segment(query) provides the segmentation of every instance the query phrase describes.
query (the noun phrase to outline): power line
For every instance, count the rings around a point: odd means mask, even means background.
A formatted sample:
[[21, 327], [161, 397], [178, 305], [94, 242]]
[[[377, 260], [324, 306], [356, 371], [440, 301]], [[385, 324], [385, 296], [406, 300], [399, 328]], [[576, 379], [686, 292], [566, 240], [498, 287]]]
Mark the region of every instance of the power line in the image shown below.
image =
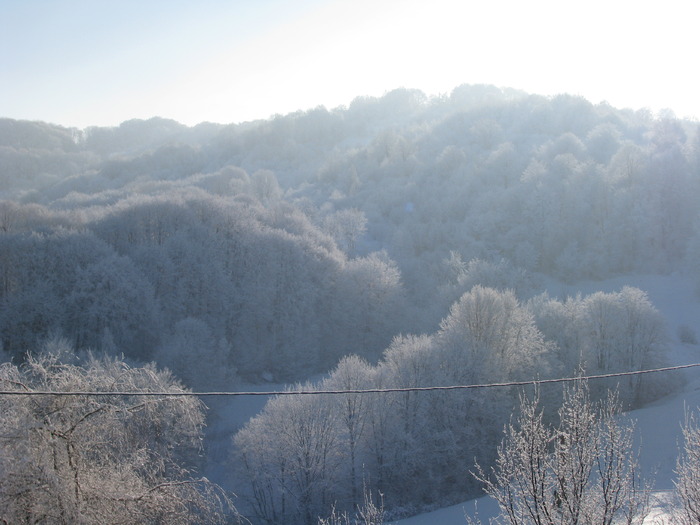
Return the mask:
[[351, 389], [341, 390], [302, 390], [219, 392], [191, 392], [187, 391], [173, 392], [158, 392], [98, 391], [52, 391], [24, 390], [0, 391], [0, 395], [15, 396], [126, 396], [155, 397], [216, 397], [314, 395], [368, 394], [373, 393], [381, 394], [390, 393], [459, 390], [494, 388], [572, 382], [580, 380], [591, 380], [620, 377], [662, 372], [681, 370], [700, 366], [700, 363], [694, 363], [669, 367], [594, 375], [495, 383], [462, 385], [392, 388]]

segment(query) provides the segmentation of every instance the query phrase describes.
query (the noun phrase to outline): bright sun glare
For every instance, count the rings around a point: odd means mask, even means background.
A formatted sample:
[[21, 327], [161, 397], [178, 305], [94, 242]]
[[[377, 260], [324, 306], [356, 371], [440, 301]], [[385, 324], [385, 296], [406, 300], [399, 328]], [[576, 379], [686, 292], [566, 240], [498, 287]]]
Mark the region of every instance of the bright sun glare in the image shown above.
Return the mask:
[[605, 100], [616, 107], [671, 109], [679, 116], [700, 116], [696, 94], [699, 86], [689, 56], [695, 45], [689, 7], [678, 0], [657, 4], [597, 1], [576, 4], [542, 0], [527, 3], [508, 0], [490, 2], [434, 1], [305, 0], [291, 7], [278, 0], [251, 3], [206, 1], [193, 6], [160, 2], [144, 5], [129, 1], [106, 8], [77, 0], [66, 0], [60, 7], [40, 5], [36, 0], [5, 8], [5, 27], [0, 42], [8, 52], [0, 64], [0, 117], [46, 120], [70, 126], [115, 125], [130, 118], [167, 117], [192, 125], [202, 121], [237, 122], [324, 105], [330, 108], [349, 103], [357, 95], [380, 95], [397, 87], [417, 88], [429, 95], [448, 93], [459, 84], [491, 84], [549, 96], [564, 92], [583, 96], [595, 103]]

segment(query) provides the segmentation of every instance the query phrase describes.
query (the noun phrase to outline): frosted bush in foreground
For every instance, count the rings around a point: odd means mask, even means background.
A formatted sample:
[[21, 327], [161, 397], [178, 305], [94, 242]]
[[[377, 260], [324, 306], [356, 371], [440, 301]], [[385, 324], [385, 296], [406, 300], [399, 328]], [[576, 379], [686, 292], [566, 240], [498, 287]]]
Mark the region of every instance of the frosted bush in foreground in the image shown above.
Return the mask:
[[683, 428], [684, 447], [678, 460], [676, 471], [677, 475], [676, 488], [678, 497], [680, 501], [680, 513], [675, 517], [680, 525], [691, 525], [700, 523], [700, 430], [697, 419], [694, 415], [688, 415]]
[[632, 445], [633, 426], [620, 420], [620, 404], [616, 396], [610, 395], [606, 401], [599, 403], [591, 402], [586, 382], [577, 381], [572, 388], [565, 390], [563, 404], [559, 411], [559, 424], [555, 426], [546, 423], [536, 395], [534, 401], [522, 396], [519, 416], [505, 428], [505, 437], [498, 450], [496, 465], [487, 473], [478, 465], [475, 476], [484, 484], [486, 492], [498, 502], [501, 512], [497, 523], [512, 525], [547, 525], [592, 524], [609, 525], [620, 520], [628, 524], [641, 523], [648, 512], [648, 497], [646, 487], [640, 481], [637, 469], [637, 457]]
[[[200, 453], [204, 419], [202, 402], [193, 397], [106, 395], [5, 395], [0, 398], [0, 523], [110, 524], [125, 523], [227, 523], [233, 509], [225, 491], [194, 472]], [[0, 386], [2, 390], [30, 393], [36, 391], [65, 392], [163, 392], [176, 393], [184, 391], [168, 372], [157, 371], [152, 365], [134, 368], [119, 360], [107, 358], [78, 360], [64, 343], [57, 342], [48, 353], [30, 357], [20, 367], [6, 362], [0, 365]]]

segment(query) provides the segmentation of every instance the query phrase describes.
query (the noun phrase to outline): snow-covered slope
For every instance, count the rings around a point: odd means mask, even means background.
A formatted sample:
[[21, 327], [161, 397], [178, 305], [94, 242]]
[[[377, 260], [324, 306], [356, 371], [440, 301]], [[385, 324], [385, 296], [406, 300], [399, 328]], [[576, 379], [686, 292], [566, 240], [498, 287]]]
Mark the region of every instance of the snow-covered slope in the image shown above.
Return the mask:
[[[700, 405], [700, 368], [690, 368], [682, 372], [687, 381], [681, 392], [660, 400], [647, 407], [630, 412], [628, 416], [635, 420], [640, 443], [640, 465], [645, 475], [654, 478], [653, 509], [645, 522], [650, 524], [659, 519], [668, 523], [668, 515], [673, 509], [673, 485], [676, 460], [682, 439], [681, 428], [687, 410], [696, 410]], [[695, 293], [695, 285], [692, 280], [678, 275], [668, 276], [641, 275], [617, 278], [600, 282], [587, 282], [550, 289], [550, 295], [573, 295], [580, 291], [584, 295], [599, 291], [614, 292], [627, 285], [637, 287], [647, 292], [652, 302], [663, 314], [666, 319], [669, 338], [669, 362], [673, 365], [700, 363], [700, 345], [683, 344], [678, 337], [678, 327], [684, 325], [700, 335], [700, 301]], [[397, 525], [465, 525], [467, 514], [473, 518], [477, 515], [483, 524], [498, 513], [497, 505], [489, 498], [485, 497], [396, 522]], [[678, 376], [674, 374], [672, 381], [677, 381]]]

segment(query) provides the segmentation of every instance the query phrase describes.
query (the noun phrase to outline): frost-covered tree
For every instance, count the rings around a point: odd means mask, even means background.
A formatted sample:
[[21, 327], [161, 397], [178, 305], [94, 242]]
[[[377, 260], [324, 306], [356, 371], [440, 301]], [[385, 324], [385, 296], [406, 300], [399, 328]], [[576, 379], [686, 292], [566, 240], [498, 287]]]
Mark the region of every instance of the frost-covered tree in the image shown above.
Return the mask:
[[580, 295], [575, 297], [567, 297], [563, 300], [556, 300], [545, 293], [535, 297], [528, 301], [527, 306], [534, 315], [536, 324], [547, 340], [554, 345], [554, 353], [556, 357], [555, 367], [566, 375], [571, 375], [581, 368], [584, 361], [583, 356], [585, 332], [581, 327], [582, 311], [582, 300]]
[[341, 209], [325, 216], [322, 221], [322, 229], [334, 238], [339, 247], [350, 257], [355, 257], [357, 240], [366, 232], [367, 224], [367, 220], [363, 212], [357, 209]]
[[282, 196], [282, 190], [279, 185], [277, 178], [274, 173], [268, 170], [258, 170], [251, 177], [251, 186], [253, 195], [265, 204], [273, 203]]
[[[258, 518], [273, 523], [300, 524], [312, 525], [334, 502], [333, 494], [339, 480], [340, 450], [339, 428], [337, 421], [339, 414], [335, 412], [335, 406], [326, 396], [314, 395], [307, 396], [289, 395], [271, 399], [260, 414], [254, 417], [234, 436], [235, 448], [235, 461], [240, 464], [250, 483], [250, 499], [253, 511]], [[313, 389], [312, 384], [298, 385], [300, 389]]]
[[[432, 499], [447, 495], [444, 479], [450, 475], [452, 469], [444, 467], [449, 464], [456, 470], [460, 464], [459, 455], [465, 451], [457, 444], [459, 440], [457, 436], [470, 431], [471, 425], [465, 423], [466, 416], [455, 403], [455, 399], [435, 392], [415, 392], [408, 391], [381, 395], [373, 400], [371, 416], [371, 461], [367, 461], [369, 476], [377, 479], [377, 489], [386, 495], [387, 501], [394, 505], [400, 503], [410, 505], [423, 499]], [[418, 388], [449, 382], [443, 367], [447, 365], [434, 337], [424, 335], [418, 336], [396, 336], [377, 367], [376, 374], [387, 388]]]
[[536, 326], [531, 313], [520, 305], [512, 291], [501, 292], [491, 288], [475, 286], [451, 307], [449, 315], [442, 321], [439, 334], [440, 341], [452, 358], [455, 367], [448, 373], [454, 374], [454, 380], [460, 382], [482, 381], [487, 378], [493, 381], [531, 374], [538, 363], [540, 373], [547, 372], [540, 367], [545, 364], [541, 359], [547, 350], [547, 345]]
[[512, 290], [519, 299], [529, 296], [533, 290], [537, 289], [539, 284], [534, 277], [525, 270], [512, 264], [509, 260], [502, 258], [496, 261], [489, 261], [482, 259], [473, 259], [468, 262], [463, 262], [460, 253], [452, 251], [449, 257], [444, 261], [449, 275], [447, 277], [450, 282], [445, 291], [461, 290], [461, 293], [467, 292], [477, 285], [502, 290]]
[[[329, 514], [331, 502], [339, 512], [351, 511], [358, 502], [360, 479], [371, 493], [383, 493], [387, 507], [418, 510], [428, 504], [453, 502], [476, 490], [476, 482], [467, 488], [455, 480], [471, 466], [474, 456], [487, 463], [493, 459], [492, 444], [514, 403], [510, 389], [494, 391], [460, 390], [350, 394], [330, 396], [322, 403], [316, 395], [274, 399], [234, 437], [236, 456], [247, 481], [256, 514], [275, 523], [303, 520], [303, 515], [293, 517], [289, 508], [309, 508]], [[456, 303], [437, 334], [396, 336], [375, 367], [356, 357], [345, 358], [320, 384], [308, 388], [334, 389], [367, 389], [428, 387], [506, 380], [547, 374], [549, 348], [535, 326], [532, 315], [516, 301], [513, 293], [477, 287]], [[316, 437], [306, 437], [312, 428], [318, 429]]]
[[677, 479], [675, 483], [677, 494], [680, 504], [680, 510], [676, 518], [681, 525], [693, 525], [700, 522], [700, 428], [695, 414], [688, 414], [683, 429], [683, 448], [679, 456], [676, 469]]
[[[538, 327], [549, 341], [555, 345], [556, 365], [562, 368], [563, 373], [569, 375], [582, 368], [589, 373], [598, 374], [639, 370], [664, 365], [663, 351], [666, 335], [663, 317], [653, 305], [644, 291], [633, 287], [624, 287], [618, 292], [597, 292], [586, 297], [578, 296], [557, 300], [544, 295], [533, 298], [527, 305], [534, 315]], [[597, 383], [591, 387], [594, 392], [604, 393], [606, 389], [620, 385], [620, 399], [627, 405], [640, 403], [661, 393], [663, 387], [652, 378], [639, 375], [623, 379], [617, 378]]]
[[0, 275], [4, 276], [4, 288], [0, 298], [0, 331], [5, 349], [19, 356], [38, 345], [39, 340], [52, 333], [59, 332], [81, 345], [97, 348], [106, 328], [116, 333], [118, 341], [127, 344], [119, 350], [135, 356], [149, 346], [153, 332], [158, 326], [153, 298], [149, 285], [128, 259], [118, 257], [110, 247], [89, 233], [59, 229], [57, 232], [4, 234], [0, 235]]
[[[625, 287], [619, 292], [609, 293], [597, 292], [583, 299], [581, 326], [585, 339], [585, 345], [582, 352], [583, 364], [587, 371], [594, 373], [603, 373], [638, 370], [662, 364], [662, 355], [661, 350], [665, 335], [664, 321], [661, 315], [651, 303], [644, 291], [631, 287]], [[642, 376], [634, 376], [622, 383], [621, 397], [625, 403], [638, 403], [644, 397]]]
[[484, 484], [485, 491], [498, 502], [501, 513], [497, 520], [504, 525], [556, 525], [595, 524], [610, 525], [620, 520], [629, 524], [641, 524], [648, 510], [648, 496], [639, 476], [637, 465], [637, 454], [633, 446], [633, 424], [620, 420], [621, 405], [614, 395], [599, 403], [591, 402], [586, 382], [578, 381], [570, 388], [565, 389], [557, 425], [547, 424], [536, 395], [533, 400], [522, 395], [519, 413], [505, 429], [505, 436], [499, 448], [496, 463], [491, 469], [484, 469], [477, 465], [476, 478]]
[[616, 126], [610, 123], [605, 123], [595, 126], [586, 136], [586, 149], [596, 162], [603, 164], [607, 164], [612, 156], [617, 152], [620, 146], [620, 133]]
[[[362, 468], [362, 454], [366, 445], [366, 430], [368, 423], [368, 416], [370, 409], [370, 399], [366, 394], [350, 393], [332, 399], [336, 406], [341, 445], [346, 450], [342, 456], [345, 460], [343, 467], [348, 470], [347, 482], [349, 486], [348, 495], [350, 506], [355, 506], [360, 504], [359, 496], [361, 492]], [[321, 382], [321, 388], [325, 390], [359, 390], [371, 388], [371, 367], [366, 361], [354, 354], [343, 358], [327, 379]]]
[[374, 498], [365, 491], [364, 496], [364, 502], [352, 516], [348, 511], [341, 512], [334, 508], [328, 518], [319, 518], [318, 525], [383, 525], [385, 522], [385, 513], [381, 493], [379, 496], [380, 501], [378, 505], [374, 503]]
[[[0, 521], [7, 523], [105, 524], [130, 523], [223, 523], [233, 516], [229, 498], [220, 488], [196, 474], [204, 421], [203, 405], [193, 397], [140, 397], [125, 395], [24, 395], [4, 395], [0, 402]], [[150, 366], [132, 367], [117, 359], [88, 357], [78, 359], [64, 341], [53, 340], [41, 354], [30, 355], [20, 367], [7, 362], [0, 365], [0, 384], [3, 390], [30, 394], [37, 391], [68, 392], [184, 392], [172, 375]]]
[[107, 330], [114, 336], [117, 349], [134, 358], [145, 360], [149, 358], [158, 335], [159, 321], [159, 314], [153, 290], [149, 283], [128, 257], [113, 256], [106, 257], [87, 267], [79, 269], [71, 292], [64, 298], [66, 311], [64, 328], [66, 335], [70, 334], [79, 349], [100, 348], [100, 341]]
[[337, 279], [336, 290], [344, 300], [339, 302], [335, 295], [330, 298], [331, 303], [328, 308], [336, 325], [333, 331], [334, 338], [341, 334], [347, 339], [338, 341], [350, 349], [345, 353], [355, 353], [366, 358], [376, 358], [391, 340], [401, 322], [398, 316], [403, 312], [404, 301], [401, 274], [395, 262], [389, 258], [385, 252], [373, 253], [366, 257], [348, 260]]

